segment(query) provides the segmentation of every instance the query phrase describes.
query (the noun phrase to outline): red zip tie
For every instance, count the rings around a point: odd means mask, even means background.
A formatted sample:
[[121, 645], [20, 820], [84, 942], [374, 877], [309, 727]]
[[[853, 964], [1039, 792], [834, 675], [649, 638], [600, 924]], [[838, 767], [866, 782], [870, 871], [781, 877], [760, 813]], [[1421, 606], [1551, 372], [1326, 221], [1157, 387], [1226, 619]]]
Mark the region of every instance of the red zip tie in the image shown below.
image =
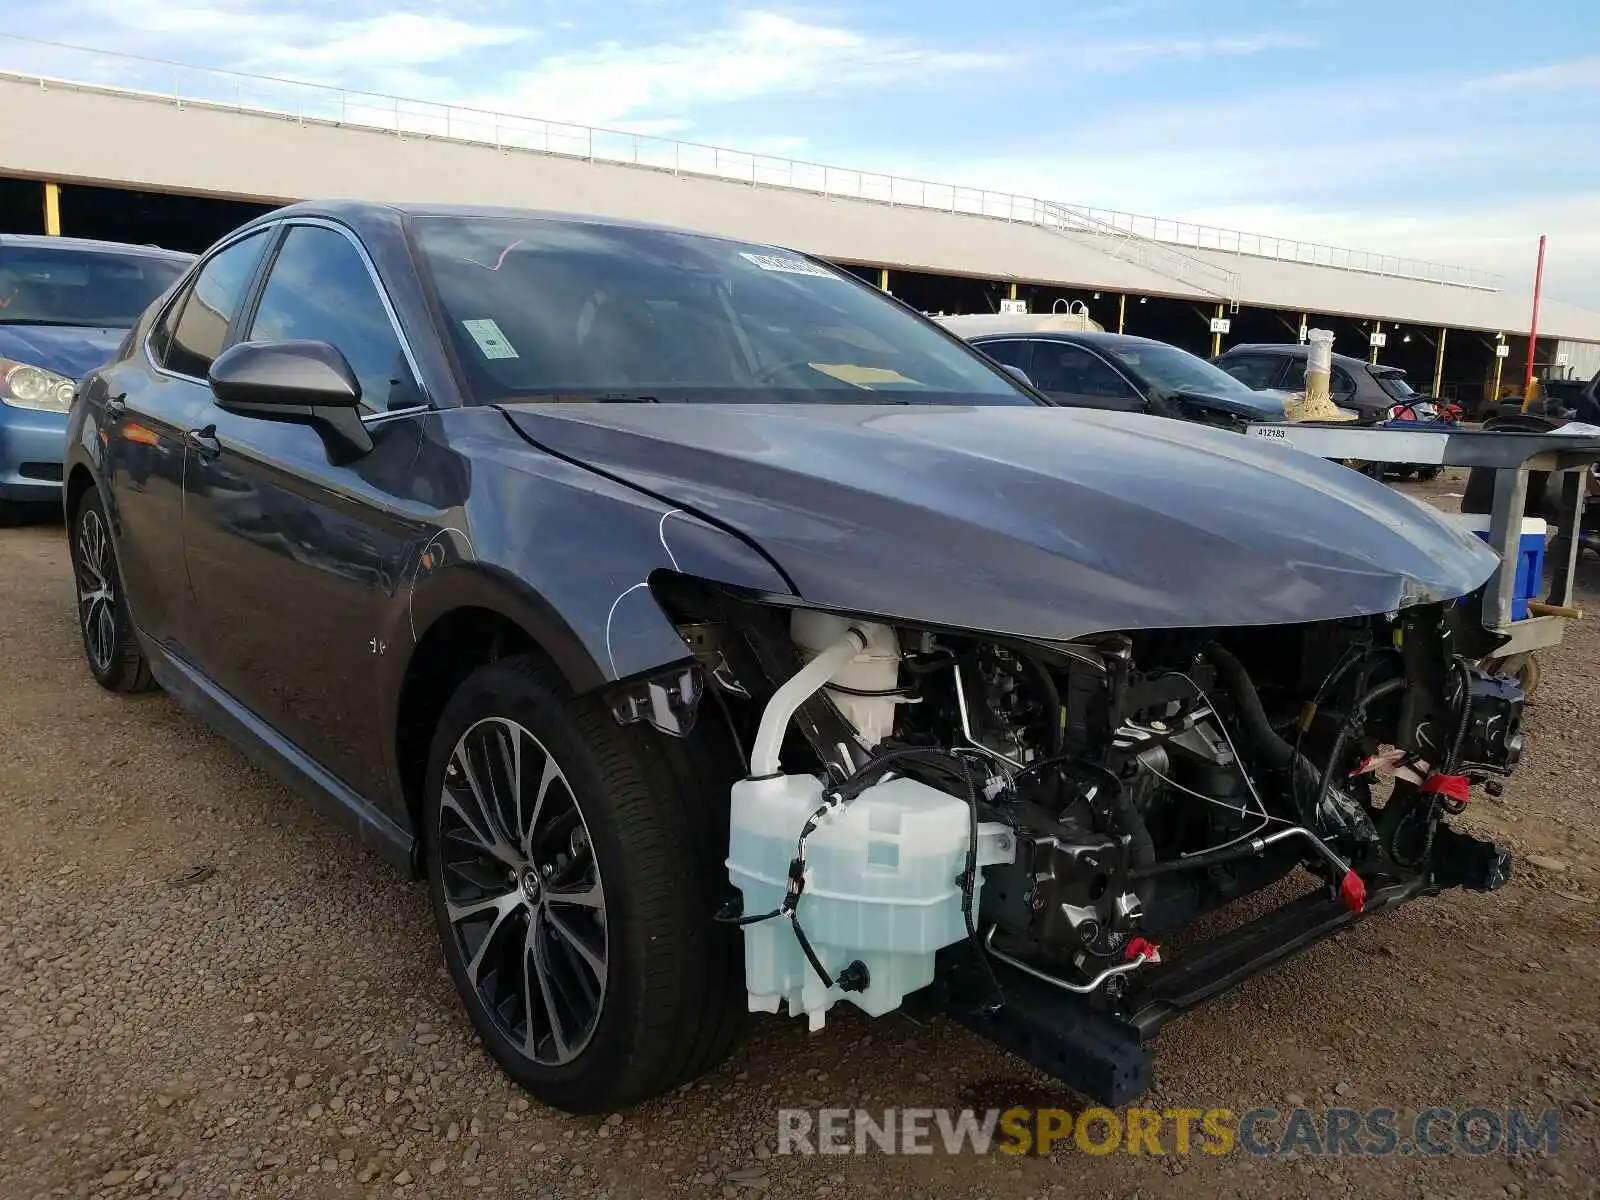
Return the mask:
[[1339, 886], [1340, 898], [1350, 911], [1358, 913], [1363, 911], [1366, 897], [1366, 888], [1364, 882], [1353, 869], [1347, 871]]
[[1465, 775], [1452, 775], [1432, 774], [1424, 781], [1420, 790], [1425, 793], [1434, 793], [1463, 804], [1470, 800], [1470, 782]]
[[1125, 957], [1131, 961], [1143, 954], [1148, 963], [1157, 963], [1161, 962], [1159, 947], [1155, 944], [1140, 936], [1136, 936], [1129, 940], [1125, 949]]

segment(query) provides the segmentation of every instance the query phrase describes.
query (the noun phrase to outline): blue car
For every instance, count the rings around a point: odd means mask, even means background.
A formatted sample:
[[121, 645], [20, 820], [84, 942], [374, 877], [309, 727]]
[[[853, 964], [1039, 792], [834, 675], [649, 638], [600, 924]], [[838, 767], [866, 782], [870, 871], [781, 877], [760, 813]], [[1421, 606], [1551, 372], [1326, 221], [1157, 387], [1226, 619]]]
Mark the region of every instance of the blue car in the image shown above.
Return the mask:
[[0, 235], [0, 517], [9, 517], [39, 503], [59, 505], [67, 418], [77, 380], [108, 360], [145, 308], [178, 280], [194, 256], [156, 248], [63, 237]]

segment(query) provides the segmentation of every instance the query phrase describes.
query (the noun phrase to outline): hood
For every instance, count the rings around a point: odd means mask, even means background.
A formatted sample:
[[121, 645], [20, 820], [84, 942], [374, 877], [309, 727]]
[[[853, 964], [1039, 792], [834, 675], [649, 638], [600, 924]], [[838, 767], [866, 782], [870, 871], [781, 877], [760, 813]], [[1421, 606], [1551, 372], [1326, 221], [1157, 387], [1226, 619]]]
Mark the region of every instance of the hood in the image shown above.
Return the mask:
[[630, 483], [742, 533], [766, 551], [808, 603], [869, 615], [1057, 641], [1112, 630], [1302, 622], [1378, 613], [1471, 592], [1492, 573], [1498, 558], [1430, 510], [1358, 473], [1293, 449], [1187, 422], [1080, 408], [787, 405], [528, 404], [504, 406], [508, 418], [534, 444]]
[[57, 325], [25, 325], [0, 323], [0, 356], [53, 371], [77, 382], [90, 371], [108, 362], [127, 333], [127, 329]]
[[1288, 393], [1266, 390], [1255, 392], [1242, 389], [1240, 394], [1221, 396], [1199, 391], [1182, 391], [1174, 394], [1174, 398], [1196, 406], [1221, 412], [1248, 421], [1281, 421], [1284, 417], [1284, 402]]

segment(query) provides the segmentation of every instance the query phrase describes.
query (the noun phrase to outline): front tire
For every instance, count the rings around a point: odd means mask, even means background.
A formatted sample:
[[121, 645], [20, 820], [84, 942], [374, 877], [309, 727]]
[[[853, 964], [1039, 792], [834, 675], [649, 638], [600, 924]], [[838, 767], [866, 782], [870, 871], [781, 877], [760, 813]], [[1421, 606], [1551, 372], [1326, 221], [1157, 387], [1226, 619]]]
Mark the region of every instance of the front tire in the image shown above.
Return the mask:
[[432, 744], [424, 812], [428, 885], [448, 969], [483, 1045], [507, 1073], [542, 1102], [575, 1113], [613, 1111], [673, 1088], [713, 1067], [730, 1049], [742, 1025], [738, 937], [712, 919], [726, 837], [726, 808], [704, 802], [717, 791], [686, 766], [687, 756], [652, 735], [622, 729], [598, 701], [572, 695], [541, 660], [519, 656], [482, 668], [465, 682], [449, 702]]
[[80, 631], [90, 672], [101, 686], [113, 692], [129, 693], [149, 690], [155, 686], [148, 663], [138, 643], [122, 584], [109, 522], [97, 492], [88, 491], [72, 515], [69, 536]]

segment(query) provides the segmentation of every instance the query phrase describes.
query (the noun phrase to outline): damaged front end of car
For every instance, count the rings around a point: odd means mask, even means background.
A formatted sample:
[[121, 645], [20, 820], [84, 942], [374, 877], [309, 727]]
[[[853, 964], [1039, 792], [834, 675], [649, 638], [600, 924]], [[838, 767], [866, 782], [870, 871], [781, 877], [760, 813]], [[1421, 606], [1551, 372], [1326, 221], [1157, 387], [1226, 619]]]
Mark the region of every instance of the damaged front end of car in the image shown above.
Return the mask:
[[[1521, 755], [1522, 694], [1514, 681], [1481, 670], [1483, 633], [1465, 600], [1428, 598], [1397, 611], [1302, 623], [1115, 632], [1050, 642], [821, 611], [664, 572], [651, 588], [695, 654], [695, 668], [617, 705], [619, 720], [644, 720], [681, 736], [685, 717], [726, 722], [739, 748], [743, 777], [731, 788], [728, 866], [732, 897], [717, 919], [741, 927], [750, 1009], [804, 1015], [816, 1029], [842, 999], [870, 1013], [943, 1011], [1100, 1103], [1125, 1103], [1149, 1086], [1149, 1039], [1166, 1021], [1375, 910], [1453, 886], [1491, 891], [1509, 878], [1510, 855], [1449, 825], [1479, 783], [1495, 789]], [[1264, 892], [1272, 906], [1242, 923], [1227, 906]]]

